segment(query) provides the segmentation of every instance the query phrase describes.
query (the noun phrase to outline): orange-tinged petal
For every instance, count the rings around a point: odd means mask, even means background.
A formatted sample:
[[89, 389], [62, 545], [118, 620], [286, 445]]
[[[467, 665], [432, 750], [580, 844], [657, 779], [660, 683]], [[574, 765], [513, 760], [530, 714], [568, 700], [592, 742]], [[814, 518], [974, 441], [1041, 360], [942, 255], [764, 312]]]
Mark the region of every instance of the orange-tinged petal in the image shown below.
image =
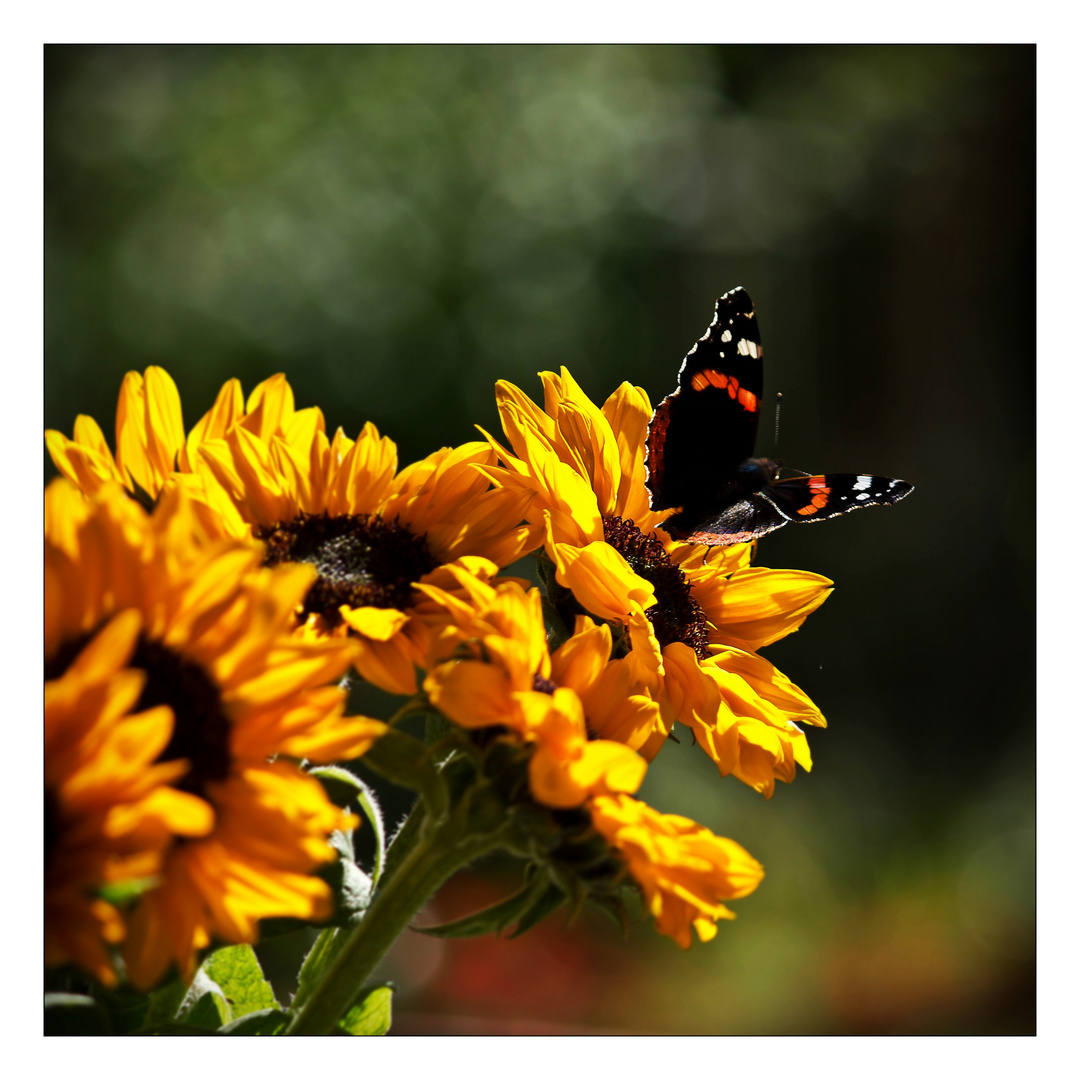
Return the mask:
[[415, 649], [406, 636], [401, 635], [385, 643], [367, 638], [356, 638], [357, 652], [354, 662], [357, 670], [364, 679], [391, 693], [411, 696], [417, 692], [417, 683], [415, 665], [418, 659]]
[[273, 435], [281, 433], [292, 418], [295, 411], [295, 403], [292, 389], [284, 375], [278, 372], [254, 388], [247, 402], [247, 415], [241, 423], [254, 437], [267, 442]]
[[[231, 459], [242, 484], [250, 520], [269, 526], [292, 518], [297, 511], [296, 493], [286, 489], [274, 468], [267, 443], [252, 434], [239, 424], [230, 431], [225, 440], [232, 452]], [[204, 455], [209, 448], [208, 444], [204, 449]]]
[[156, 484], [155, 495], [178, 464], [178, 456], [184, 447], [185, 440], [180, 397], [175, 383], [165, 370], [152, 365], [146, 369], [144, 379], [146, 418], [146, 452], [155, 474]]
[[123, 379], [119, 396], [116, 419], [116, 465], [126, 487], [133, 481], [154, 497], [158, 492], [157, 478], [147, 453], [146, 408], [146, 395], [143, 376], [131, 370]]
[[645, 776], [647, 765], [643, 758], [628, 747], [620, 743], [601, 739], [588, 742], [584, 745], [580, 759], [571, 764], [569, 771], [572, 778], [582, 789], [592, 792], [601, 787], [608, 792], [632, 793], [638, 790]]
[[750, 567], [736, 571], [728, 580], [720, 593], [719, 602], [715, 608], [705, 609], [716, 630], [710, 632], [710, 641], [751, 652], [766, 646], [798, 629], [809, 615], [821, 605], [832, 591], [832, 583], [828, 578], [806, 571], [786, 570]]
[[343, 605], [341, 609], [342, 618], [353, 630], [365, 637], [380, 642], [387, 642], [402, 629], [409, 620], [409, 615], [394, 608], [383, 608], [368, 606], [357, 608], [351, 608]]
[[110, 454], [102, 454], [67, 438], [57, 431], [47, 429], [45, 436], [48, 451], [59, 472], [88, 494], [96, 493], [103, 485], [111, 481], [118, 482], [122, 480]]
[[375, 426], [368, 421], [354, 443], [345, 453], [332, 481], [327, 502], [327, 511], [333, 515], [373, 513], [390, 494], [398, 464], [396, 445], [389, 439], [380, 436]]
[[783, 714], [787, 720], [825, 727], [826, 722], [820, 711], [806, 694], [763, 657], [736, 649], [721, 648], [705, 663], [739, 676], [761, 698], [768, 702]]
[[587, 611], [603, 619], [622, 621], [628, 620], [633, 603], [647, 608], [656, 602], [654, 586], [633, 571], [624, 557], [604, 541], [594, 541], [582, 547], [556, 543], [551, 538], [550, 519], [546, 519], [549, 527], [547, 548], [556, 565], [556, 581], [565, 587], [571, 589], [577, 599]]
[[550, 445], [554, 441], [555, 431], [555, 421], [535, 404], [530, 397], [513, 384], [500, 379], [496, 384], [496, 403], [503, 421], [504, 431], [519, 457], [523, 455], [515, 440], [523, 425], [529, 425], [541, 435]]
[[464, 660], [441, 665], [428, 675], [424, 682], [424, 688], [433, 705], [455, 722], [465, 728], [478, 728], [497, 724], [517, 728], [521, 726], [522, 720], [511, 693], [512, 687], [507, 674], [494, 666], [478, 661]]
[[552, 678], [560, 685], [569, 687], [583, 697], [593, 688], [611, 656], [611, 631], [606, 624], [596, 624], [587, 616], [577, 616], [573, 635], [551, 655]]
[[620, 461], [620, 478], [614, 511], [619, 517], [637, 522], [639, 526], [650, 523], [650, 512], [645, 481], [644, 449], [646, 431], [652, 412], [648, 397], [644, 390], [625, 382], [606, 401], [602, 410], [615, 435]]
[[744, 897], [755, 889], [764, 875], [761, 865], [738, 844], [678, 815], [661, 814], [628, 795], [597, 796], [589, 803], [595, 828], [621, 853], [645, 897], [646, 905], [656, 922], [656, 929], [688, 949], [693, 928], [704, 941], [714, 936], [716, 919], [735, 917], [720, 901]]
[[232, 377], [224, 384], [215, 399], [213, 406], [193, 427], [188, 436], [185, 447], [185, 463], [189, 469], [194, 469], [197, 461], [197, 449], [205, 439], [222, 439], [234, 423], [243, 416], [244, 404], [240, 381]]

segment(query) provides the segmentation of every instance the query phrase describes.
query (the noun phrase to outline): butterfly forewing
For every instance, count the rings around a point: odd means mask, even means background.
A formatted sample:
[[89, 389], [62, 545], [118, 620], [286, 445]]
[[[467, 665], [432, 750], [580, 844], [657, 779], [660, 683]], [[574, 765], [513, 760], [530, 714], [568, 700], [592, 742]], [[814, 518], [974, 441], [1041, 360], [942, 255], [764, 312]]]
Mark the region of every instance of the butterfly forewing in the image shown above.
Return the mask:
[[661, 402], [650, 421], [646, 446], [647, 484], [653, 511], [678, 508], [662, 525], [674, 538], [710, 545], [727, 545], [752, 540], [791, 522], [820, 522], [861, 507], [895, 504], [914, 488], [905, 481], [866, 474], [827, 474], [775, 480], [779, 462], [752, 457], [761, 405], [763, 370], [760, 338], [751, 300], [741, 287], [719, 298], [713, 323], [683, 361], [676, 391]]
[[907, 495], [913, 488], [912, 484], [902, 480], [864, 474], [826, 474], [815, 476], [804, 476], [774, 481], [762, 492], [788, 520], [808, 523], [826, 520], [858, 508], [894, 504]]
[[763, 389], [763, 374], [761, 342], [752, 302], [741, 286], [723, 295], [717, 302], [712, 324], [683, 360], [677, 389], [660, 403], [649, 425], [646, 460], [651, 509], [659, 510], [671, 507], [709, 505], [729, 474], [753, 452]]

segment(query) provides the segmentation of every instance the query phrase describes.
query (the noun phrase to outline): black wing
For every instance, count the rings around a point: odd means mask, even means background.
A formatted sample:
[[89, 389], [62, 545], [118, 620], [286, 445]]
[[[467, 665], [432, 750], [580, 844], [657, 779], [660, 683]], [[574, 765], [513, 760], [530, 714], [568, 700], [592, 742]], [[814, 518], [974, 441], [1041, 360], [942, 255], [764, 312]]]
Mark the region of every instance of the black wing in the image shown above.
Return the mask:
[[774, 481], [762, 492], [788, 520], [799, 522], [819, 522], [861, 508], [882, 505], [891, 505], [899, 501], [913, 490], [913, 485], [902, 480], [863, 474], [825, 474], [823, 475], [798, 477]]
[[684, 537], [690, 542], [721, 546], [749, 541], [775, 530], [792, 521], [806, 523], [822, 521], [864, 507], [895, 504], [913, 490], [913, 485], [902, 480], [863, 474], [826, 474], [798, 477], [774, 481], [760, 491], [746, 496], [714, 515], [705, 518]]
[[650, 494], [650, 506], [654, 511], [674, 507], [715, 505], [717, 494], [737, 467], [753, 453], [763, 389], [762, 345], [751, 299], [740, 286], [719, 298], [712, 324], [683, 360], [677, 389], [659, 404], [650, 422], [646, 446], [647, 484]]

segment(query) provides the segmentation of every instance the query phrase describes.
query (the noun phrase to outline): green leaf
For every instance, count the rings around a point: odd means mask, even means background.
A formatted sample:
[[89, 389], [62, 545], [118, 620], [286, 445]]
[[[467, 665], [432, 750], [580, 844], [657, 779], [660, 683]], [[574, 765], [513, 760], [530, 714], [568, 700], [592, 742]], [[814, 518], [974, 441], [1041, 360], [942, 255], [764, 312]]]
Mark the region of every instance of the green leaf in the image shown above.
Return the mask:
[[140, 1029], [137, 1034], [144, 1035], [217, 1036], [221, 1034], [220, 1029], [213, 1028], [177, 1021], [168, 1021]]
[[559, 908], [567, 899], [566, 893], [558, 886], [553, 884], [548, 884], [531, 908], [522, 915], [515, 929], [510, 937], [515, 938], [523, 934]]
[[272, 988], [265, 978], [257, 958], [250, 945], [244, 944], [219, 949], [210, 955], [203, 964], [203, 969], [209, 978], [219, 986], [229, 1005], [234, 1020], [255, 1012], [278, 1007]]
[[330, 885], [335, 897], [334, 914], [320, 926], [344, 926], [351, 925], [362, 916], [371, 902], [373, 891], [372, 881], [354, 861], [351, 840], [340, 832], [334, 832], [329, 839], [330, 844], [339, 852], [339, 860], [325, 864], [319, 870], [319, 876]]
[[304, 960], [299, 973], [297, 992], [291, 1004], [292, 1011], [297, 1011], [305, 1003], [321, 980], [341, 948], [343, 931], [331, 928], [321, 932]]
[[138, 898], [141, 894], [158, 885], [161, 879], [155, 876], [149, 876], [103, 885], [98, 891], [98, 895], [107, 902], [116, 906], [123, 906]]
[[224, 1026], [221, 1030], [221, 1034], [249, 1036], [265, 1036], [276, 1035], [283, 1031], [289, 1022], [289, 1014], [281, 1009], [273, 1008], [267, 1008], [250, 1013]]
[[327, 766], [310, 770], [311, 774], [320, 780], [334, 804], [346, 809], [354, 800], [373, 828], [376, 844], [375, 860], [372, 875], [373, 884], [377, 884], [382, 872], [385, 859], [386, 843], [385, 827], [381, 808], [371, 788], [361, 779], [346, 769], [336, 766]]
[[543, 876], [539, 876], [520, 891], [503, 901], [457, 920], [431, 927], [417, 928], [419, 932], [430, 936], [444, 938], [460, 938], [477, 936], [488, 933], [498, 933], [525, 915], [547, 891], [547, 881]]
[[229, 1004], [221, 987], [200, 968], [197, 972], [177, 1014], [177, 1018], [185, 1025], [214, 1029], [219, 1028], [233, 1019]]
[[103, 1005], [93, 998], [85, 995], [64, 993], [46, 993], [44, 1004], [44, 1035], [107, 1035], [112, 1033], [108, 1015]]
[[447, 794], [440, 775], [425, 746], [418, 740], [395, 729], [390, 729], [374, 743], [363, 758], [364, 764], [394, 783], [419, 791], [433, 816], [438, 818], [445, 812], [447, 804]]
[[345, 1033], [356, 1036], [369, 1035], [385, 1035], [391, 1024], [391, 1011], [392, 987], [385, 985], [370, 990], [362, 1001], [352, 1007], [343, 1019], [339, 1022], [339, 1026]]
[[154, 1026], [175, 1019], [186, 997], [188, 988], [182, 980], [174, 979], [151, 993], [148, 1009], [143, 1023], [144, 1027]]
[[425, 716], [425, 744], [430, 747], [435, 745], [448, 736], [453, 730], [452, 726], [448, 720], [439, 713], [429, 712]]
[[333, 862], [324, 863], [315, 871], [316, 875], [330, 886], [335, 898], [334, 912], [328, 919], [315, 923], [291, 917], [265, 919], [260, 922], [260, 934], [263, 940], [315, 926], [320, 928], [352, 925], [362, 916], [371, 901], [373, 889], [371, 880], [355, 862], [350, 838], [341, 832], [334, 832], [329, 838], [329, 842], [341, 856]]
[[139, 1029], [145, 1024], [151, 1000], [147, 994], [138, 991], [128, 985], [121, 985], [115, 988], [95, 987], [93, 991], [94, 996], [105, 1008], [109, 1016], [111, 1032], [118, 1035], [130, 1033]]

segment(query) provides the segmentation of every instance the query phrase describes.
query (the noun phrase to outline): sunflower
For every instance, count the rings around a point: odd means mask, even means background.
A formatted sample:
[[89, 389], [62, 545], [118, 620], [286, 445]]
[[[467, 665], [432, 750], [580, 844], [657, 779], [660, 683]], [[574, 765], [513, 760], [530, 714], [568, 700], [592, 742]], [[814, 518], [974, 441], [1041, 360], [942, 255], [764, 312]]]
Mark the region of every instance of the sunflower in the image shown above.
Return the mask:
[[369, 423], [354, 442], [339, 431], [329, 440], [320, 408], [296, 409], [292, 388], [280, 373], [258, 385], [245, 403], [238, 380], [226, 382], [212, 407], [185, 436], [179, 395], [173, 381], [162, 368], [151, 367], [142, 375], [130, 371], [122, 384], [117, 412], [115, 458], [95, 420], [79, 415], [72, 440], [54, 430], [46, 431], [46, 444], [59, 471], [89, 495], [116, 481], [149, 507], [167, 487], [182, 487], [191, 497], [190, 508], [208, 534], [265, 540], [268, 564], [300, 562], [314, 566], [319, 573], [302, 609], [308, 636], [351, 634], [359, 646], [355, 666], [365, 679], [393, 693], [415, 694], [418, 628], [411, 616], [414, 583], [448, 562], [464, 567], [472, 556], [503, 567], [538, 545], [538, 530], [522, 525], [525, 498], [494, 490], [476, 467], [496, 461], [493, 452], [482, 442], [438, 451], [398, 472], [396, 447]]
[[558, 809], [580, 806], [590, 794], [637, 791], [646, 771], [645, 760], [622, 742], [590, 737], [586, 702], [592, 702], [612, 726], [652, 731], [659, 708], [644, 694], [606, 701], [594, 697], [598, 675], [612, 663], [610, 630], [582, 616], [574, 635], [553, 654], [549, 652], [539, 590], [525, 591], [519, 581], [509, 580], [494, 586], [462, 569], [446, 567], [441, 588], [431, 583], [417, 586], [429, 602], [419, 605], [418, 616], [430, 632], [426, 662], [431, 669], [422, 685], [432, 705], [458, 725], [467, 729], [502, 727], [534, 748], [528, 764], [531, 795], [541, 804]]
[[150, 877], [160, 872], [164, 852], [173, 835], [201, 836], [213, 828], [213, 813], [205, 801], [169, 786], [187, 771], [182, 761], [154, 763], [173, 735], [173, 714], [165, 705], [132, 713], [146, 684], [146, 673], [127, 667], [142, 627], [140, 612], [130, 609], [112, 617], [75, 657], [61, 677], [45, 683], [45, 963], [50, 966], [74, 962], [110, 987], [118, 981], [103, 943], [117, 944], [126, 931], [119, 911], [99, 895], [103, 887]]
[[151, 365], [143, 374], [131, 371], [122, 379], [115, 424], [116, 453], [111, 452], [99, 424], [91, 417], [80, 414], [75, 422], [72, 440], [54, 429], [45, 431], [47, 448], [58, 470], [86, 494], [94, 494], [108, 483], [118, 483], [131, 493], [144, 494], [154, 501], [175, 474], [191, 476], [195, 452], [204, 439], [222, 437], [237, 421], [261, 437], [284, 432], [295, 422], [302, 423], [312, 409], [297, 413], [291, 388], [281, 373], [256, 386], [245, 405], [239, 380], [231, 379], [220, 389], [214, 404], [185, 437], [180, 396], [174, 381], [164, 369]]
[[716, 920], [736, 917], [721, 901], [743, 898], [755, 889], [765, 874], [760, 864], [736, 842], [716, 835], [704, 827], [684, 817], [661, 813], [637, 800], [623, 794], [595, 796], [589, 803], [594, 828], [623, 856], [630, 873], [640, 887], [659, 932], [674, 939], [684, 949], [691, 945], [691, 927], [704, 942], [716, 935]]
[[[792, 781], [796, 763], [809, 770], [811, 758], [800, 723], [824, 726], [824, 718], [806, 695], [757, 652], [795, 629], [829, 596], [831, 581], [811, 572], [751, 567], [751, 544], [716, 550], [672, 540], [661, 528], [665, 515], [650, 511], [645, 481], [645, 435], [652, 410], [645, 392], [624, 382], [599, 409], [563, 368], [561, 376], [543, 372], [544, 410], [509, 382], [497, 384], [497, 403], [510, 451], [488, 436], [503, 465], [483, 468], [498, 488], [529, 498], [526, 519], [543, 530], [545, 550], [559, 585], [568, 592], [562, 607], [569, 615], [582, 610], [616, 626], [616, 650], [635, 659], [634, 675], [660, 705], [666, 731], [675, 718], [687, 725], [723, 775], [732, 774], [769, 797], [777, 780]], [[641, 752], [651, 758], [664, 739], [652, 737]]]
[[[173, 961], [185, 979], [194, 972], [197, 951], [215, 939], [231, 943], [256, 941], [258, 920], [273, 915], [319, 920], [330, 914], [331, 890], [310, 871], [334, 857], [328, 834], [356, 822], [329, 802], [320, 784], [289, 759], [330, 760], [360, 756], [386, 727], [364, 717], [344, 717], [345, 695], [334, 683], [352, 661], [353, 645], [344, 640], [301, 640], [291, 633], [293, 613], [315, 576], [307, 566], [264, 568], [258, 544], [207, 536], [184, 490], [167, 486], [152, 517], [113, 484], [87, 500], [63, 478], [46, 489], [46, 673], [52, 698], [66, 703], [59, 720], [82, 741], [55, 738], [47, 744], [46, 773], [73, 830], [90, 830], [93, 838], [153, 834], [155, 842], [135, 852], [138, 871], [151, 870], [157, 883], [140, 895], [128, 919], [123, 954], [132, 983], [144, 989], [157, 983]], [[64, 786], [81, 773], [99, 784], [106, 821], [95, 826], [91, 803], [76, 804]], [[98, 908], [106, 941], [118, 935], [110, 913]], [[97, 868], [73, 889], [82, 894], [101, 876]], [[73, 745], [84, 748], [85, 762], [68, 762]], [[127, 877], [135, 868], [119, 864]]]
[[220, 438], [204, 438], [194, 452], [196, 470], [204, 482], [208, 502], [224, 521], [230, 534], [264, 541], [269, 565], [306, 563], [318, 573], [303, 603], [300, 620], [312, 635], [350, 635], [358, 645], [355, 667], [366, 680], [394, 694], [417, 693], [416, 664], [421, 663], [423, 629], [414, 617], [417, 582], [433, 581], [445, 565], [481, 573], [481, 568], [506, 566], [537, 545], [538, 531], [523, 522], [528, 496], [492, 487], [479, 467], [495, 464], [495, 453], [482, 441], [439, 450], [399, 471], [396, 446], [368, 422], [354, 442], [339, 429], [331, 441], [327, 435], [318, 409], [297, 415], [283, 430], [258, 433], [237, 422]]

